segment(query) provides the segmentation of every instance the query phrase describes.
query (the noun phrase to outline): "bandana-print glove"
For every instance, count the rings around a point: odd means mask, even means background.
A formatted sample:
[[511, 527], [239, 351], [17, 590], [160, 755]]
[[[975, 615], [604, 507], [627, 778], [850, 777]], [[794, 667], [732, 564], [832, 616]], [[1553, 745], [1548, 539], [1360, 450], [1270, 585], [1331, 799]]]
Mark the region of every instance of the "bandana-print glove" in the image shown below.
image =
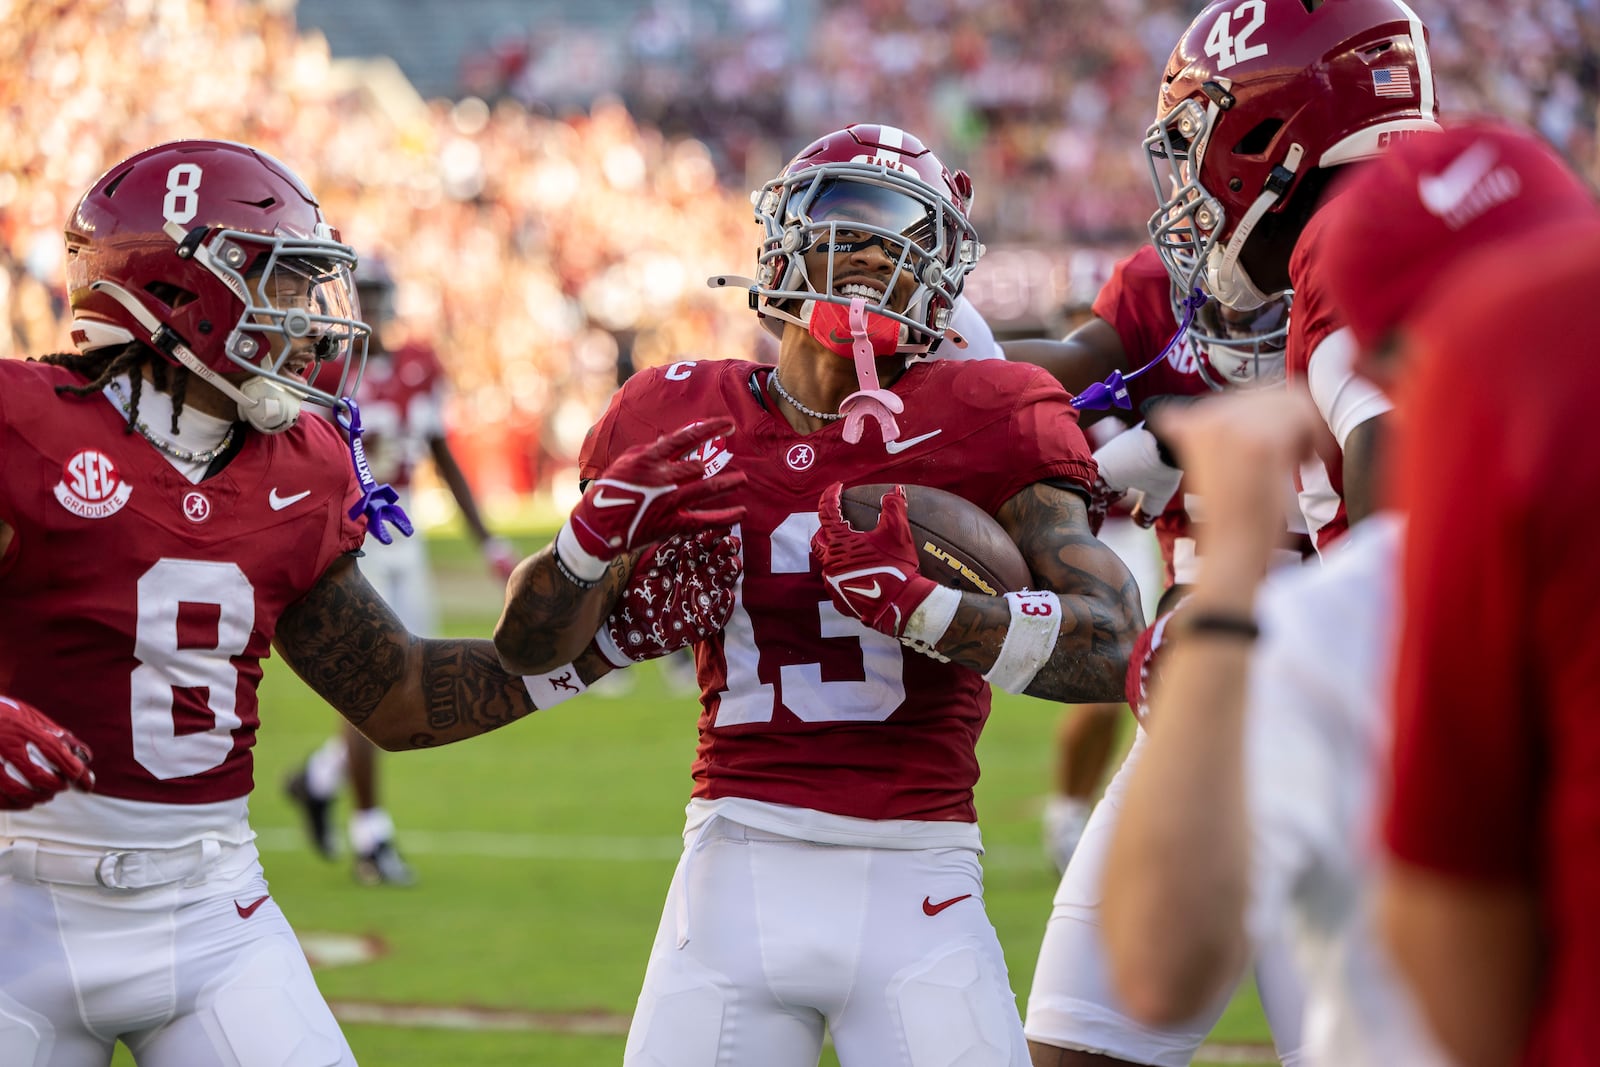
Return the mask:
[[620, 667], [667, 655], [705, 639], [724, 627], [732, 612], [743, 565], [740, 539], [723, 529], [673, 537], [642, 556], [632, 572], [629, 583], [595, 637], [595, 645], [613, 666]]

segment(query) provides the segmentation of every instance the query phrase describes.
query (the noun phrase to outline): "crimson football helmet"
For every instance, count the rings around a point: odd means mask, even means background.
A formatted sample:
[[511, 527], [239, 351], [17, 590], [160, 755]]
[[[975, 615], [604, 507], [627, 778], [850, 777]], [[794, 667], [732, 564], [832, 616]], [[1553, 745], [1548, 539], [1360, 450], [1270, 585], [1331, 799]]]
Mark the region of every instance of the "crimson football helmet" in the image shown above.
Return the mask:
[[1250, 311], [1269, 298], [1248, 274], [1239, 257], [1246, 240], [1266, 214], [1281, 213], [1308, 172], [1371, 157], [1388, 144], [1418, 131], [1438, 129], [1434, 82], [1423, 22], [1400, 0], [1217, 0], [1196, 16], [1169, 59], [1158, 98], [1157, 116], [1144, 141], [1160, 206], [1149, 222], [1151, 237], [1182, 295], [1198, 287], [1235, 310]]
[[[821, 137], [793, 158], [779, 175], [751, 197], [763, 232], [752, 302], [770, 330], [781, 335], [783, 320], [806, 326], [817, 301], [849, 307], [853, 297], [865, 297], [867, 311], [891, 319], [900, 326], [899, 352], [923, 353], [943, 338], [966, 275], [975, 267], [984, 250], [967, 215], [973, 187], [965, 171], [950, 171], [919, 139], [892, 125], [857, 124]], [[835, 284], [833, 256], [829, 256], [826, 277], [810, 278], [804, 255], [822, 248], [846, 251], [877, 242], [895, 264], [882, 292], [865, 292], [866, 287]], [[889, 306], [897, 285], [908, 274], [917, 284], [904, 309]]]
[[[138, 340], [196, 373], [238, 402], [241, 416], [268, 433], [292, 426], [304, 399], [335, 407], [337, 397], [353, 392], [365, 359], [369, 327], [360, 319], [351, 279], [357, 256], [327, 223], [313, 194], [281, 163], [252, 147], [224, 141], [187, 140], [158, 145], [128, 158], [102, 175], [76, 205], [65, 230], [73, 341], [81, 351]], [[333, 359], [345, 369], [330, 389], [311, 385], [318, 364]], [[238, 387], [220, 376], [240, 371], [253, 375]]]

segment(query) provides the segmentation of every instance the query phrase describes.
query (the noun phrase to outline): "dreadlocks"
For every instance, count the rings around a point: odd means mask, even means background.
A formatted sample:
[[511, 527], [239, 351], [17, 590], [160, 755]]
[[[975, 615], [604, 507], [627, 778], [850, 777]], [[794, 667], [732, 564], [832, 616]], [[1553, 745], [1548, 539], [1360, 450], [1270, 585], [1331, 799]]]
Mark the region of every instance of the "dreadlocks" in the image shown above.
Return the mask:
[[132, 433], [137, 419], [144, 377], [142, 371], [148, 363], [155, 387], [166, 392], [170, 381], [173, 406], [171, 431], [177, 435], [179, 418], [183, 410], [190, 374], [186, 368], [174, 368], [153, 349], [139, 342], [131, 342], [119, 347], [97, 348], [85, 353], [58, 353], [37, 357], [37, 362], [64, 367], [89, 379], [84, 385], [56, 385], [56, 394], [68, 393], [81, 397], [99, 392], [120, 375], [127, 374], [131, 382], [130, 418], [124, 432]]

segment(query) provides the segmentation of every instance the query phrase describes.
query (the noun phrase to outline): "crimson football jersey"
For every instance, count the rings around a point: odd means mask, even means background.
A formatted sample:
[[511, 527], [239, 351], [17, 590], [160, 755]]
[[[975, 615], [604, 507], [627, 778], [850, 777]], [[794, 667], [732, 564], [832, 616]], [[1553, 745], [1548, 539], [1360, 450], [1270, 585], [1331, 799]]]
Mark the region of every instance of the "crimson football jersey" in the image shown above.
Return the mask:
[[[1294, 298], [1285, 351], [1286, 376], [1292, 387], [1306, 388], [1311, 360], [1324, 340], [1347, 324], [1343, 313], [1332, 299], [1317, 268], [1330, 214], [1320, 210], [1314, 214], [1300, 236], [1290, 257], [1289, 272]], [[1319, 549], [1325, 549], [1349, 528], [1343, 500], [1342, 451], [1334, 435], [1324, 426], [1319, 429], [1314, 456], [1302, 464], [1297, 474], [1302, 510]]]
[[104, 397], [57, 396], [53, 387], [84, 380], [64, 367], [0, 359], [0, 516], [16, 533], [0, 564], [0, 693], [33, 703], [93, 749], [97, 794], [136, 801], [194, 805], [239, 798], [250, 793], [261, 667], [283, 609], [306, 593], [339, 554], [360, 548], [365, 524], [347, 518], [358, 492], [345, 446], [329, 422], [307, 417], [281, 435], [247, 434], [242, 448], [221, 473], [192, 485], [141, 435], [125, 433], [126, 419]]
[[834, 609], [811, 551], [820, 494], [831, 484], [906, 483], [932, 486], [961, 495], [992, 514], [1024, 487], [1046, 479], [1087, 487], [1096, 469], [1066, 392], [1041, 368], [997, 361], [934, 361], [912, 364], [891, 389], [905, 401], [898, 440], [886, 446], [872, 426], [855, 446], [842, 441], [843, 422], [800, 435], [766, 399], [771, 368], [743, 361], [681, 362], [637, 374], [622, 387], [584, 442], [581, 477], [595, 479], [620, 453], [698, 418], [732, 414], [737, 427], [703, 453], [709, 469], [741, 470], [750, 478], [739, 499], [749, 508], [739, 529], [745, 570], [728, 627], [696, 647], [702, 706], [694, 777], [696, 798], [737, 797], [867, 819], [975, 822], [972, 789], [979, 773], [974, 749], [990, 709], [989, 686], [977, 672], [921, 655]]
[[[1179, 324], [1172, 311], [1170, 277], [1154, 246], [1148, 244], [1117, 263], [1094, 303], [1092, 312], [1115, 328], [1127, 356], [1129, 371], [1137, 369], [1156, 357], [1175, 335]], [[1199, 373], [1195, 351], [1187, 334], [1163, 360], [1127, 384], [1134, 412], [1148, 399], [1158, 396], [1199, 396], [1212, 392]], [[1175, 557], [1178, 541], [1193, 538], [1182, 485], [1154, 524], [1168, 586], [1175, 581]]]

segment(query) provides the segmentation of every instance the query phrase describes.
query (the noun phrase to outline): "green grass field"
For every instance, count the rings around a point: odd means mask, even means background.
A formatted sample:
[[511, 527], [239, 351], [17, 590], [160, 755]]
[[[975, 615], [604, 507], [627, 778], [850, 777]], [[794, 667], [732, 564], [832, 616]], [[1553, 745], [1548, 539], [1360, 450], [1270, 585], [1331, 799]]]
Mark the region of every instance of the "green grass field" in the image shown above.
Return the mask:
[[[670, 695], [654, 663], [633, 669], [630, 692], [594, 693], [485, 737], [436, 751], [386, 756], [382, 765], [384, 798], [400, 829], [399, 842], [421, 879], [412, 889], [359, 887], [345, 862], [325, 863], [310, 851], [280, 786], [286, 772], [335, 728], [336, 716], [274, 659], [264, 681], [253, 816], [273, 894], [303, 938], [326, 933], [364, 936], [382, 944], [382, 954], [370, 961], [318, 967], [318, 978], [363, 1064], [426, 1067], [465, 1065], [597, 1065], [621, 1063], [626, 1015], [631, 1011], [679, 847], [698, 707], [687, 696]], [[1024, 1004], [1056, 879], [1039, 846], [1038, 811], [1047, 780], [1056, 707], [999, 693], [980, 750], [983, 773], [977, 796], [984, 834], [988, 910], [1005, 947], [1015, 991]], [[489, 635], [501, 598], [469, 545], [447, 533], [430, 539], [450, 634]], [[1214, 1037], [1222, 1041], [1265, 1041], [1267, 1030], [1252, 994], [1238, 998]], [[544, 541], [532, 534], [517, 541], [528, 551]]]

